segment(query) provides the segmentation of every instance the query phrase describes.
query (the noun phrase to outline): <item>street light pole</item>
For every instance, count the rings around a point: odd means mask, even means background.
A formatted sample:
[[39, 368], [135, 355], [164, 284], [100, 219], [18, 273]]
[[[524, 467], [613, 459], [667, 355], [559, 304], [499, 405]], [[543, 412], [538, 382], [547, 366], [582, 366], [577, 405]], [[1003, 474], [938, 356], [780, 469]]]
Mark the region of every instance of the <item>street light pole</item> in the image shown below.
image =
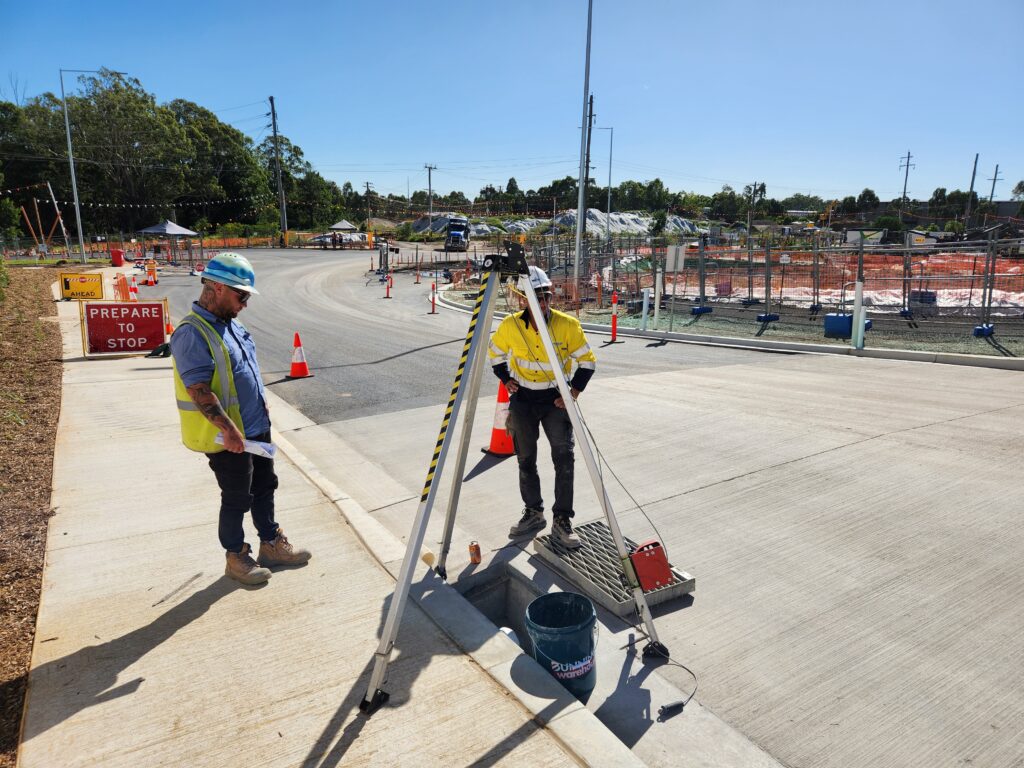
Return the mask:
[[585, 203], [585, 182], [587, 170], [585, 166], [585, 157], [588, 134], [588, 122], [587, 113], [589, 93], [590, 56], [591, 48], [592, 10], [593, 1], [589, 0], [588, 5], [587, 35], [583, 97], [583, 110], [581, 124], [580, 177], [579, 182], [574, 262], [574, 297], [578, 288], [579, 268], [581, 253], [582, 227], [583, 223], [582, 219], [586, 214], [584, 209]]
[[[62, 102], [64, 115], [70, 172], [76, 218], [77, 235], [81, 254], [81, 261], [84, 265], [87, 261], [84, 243], [82, 221], [78, 194], [75, 168], [73, 156], [69, 119], [64, 88], [63, 77], [64, 72], [75, 73], [91, 73], [102, 74], [98, 70], [59, 69]], [[124, 75], [124, 72], [112, 72], [116, 75]]]

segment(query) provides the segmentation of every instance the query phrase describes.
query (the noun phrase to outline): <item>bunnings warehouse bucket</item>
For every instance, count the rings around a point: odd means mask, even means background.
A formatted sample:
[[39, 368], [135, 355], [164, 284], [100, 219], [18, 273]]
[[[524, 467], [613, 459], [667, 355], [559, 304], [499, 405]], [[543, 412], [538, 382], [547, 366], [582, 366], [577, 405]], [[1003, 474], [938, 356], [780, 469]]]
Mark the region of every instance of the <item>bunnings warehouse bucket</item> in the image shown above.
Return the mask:
[[595, 665], [596, 639], [596, 611], [588, 597], [575, 593], [563, 592], [542, 595], [531, 602], [526, 609], [525, 626], [533, 647], [533, 658], [584, 704], [593, 691], [596, 681]]

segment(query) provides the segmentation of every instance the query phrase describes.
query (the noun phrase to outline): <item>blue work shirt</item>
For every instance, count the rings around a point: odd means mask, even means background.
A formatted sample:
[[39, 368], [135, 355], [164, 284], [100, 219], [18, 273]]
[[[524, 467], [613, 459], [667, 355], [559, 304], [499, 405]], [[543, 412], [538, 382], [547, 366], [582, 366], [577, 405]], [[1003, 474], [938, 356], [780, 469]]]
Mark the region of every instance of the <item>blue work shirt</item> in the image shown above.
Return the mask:
[[[212, 314], [194, 302], [191, 309], [210, 324], [225, 343], [228, 351], [246, 437], [253, 438], [270, 430], [270, 421], [261, 374], [257, 360], [255, 343], [246, 328], [236, 320], [225, 321]], [[186, 387], [199, 383], [212, 381], [215, 366], [208, 344], [196, 329], [183, 323], [171, 337], [171, 349], [177, 369]]]

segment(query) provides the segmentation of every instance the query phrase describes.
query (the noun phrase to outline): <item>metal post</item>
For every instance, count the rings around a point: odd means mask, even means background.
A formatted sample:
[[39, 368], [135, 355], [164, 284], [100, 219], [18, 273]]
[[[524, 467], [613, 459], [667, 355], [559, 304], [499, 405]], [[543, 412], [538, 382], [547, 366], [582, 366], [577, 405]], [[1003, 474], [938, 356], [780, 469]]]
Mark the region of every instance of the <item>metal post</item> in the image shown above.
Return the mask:
[[851, 344], [856, 349], [863, 349], [864, 345], [863, 299], [864, 277], [864, 235], [862, 230], [858, 252], [858, 263], [857, 278], [855, 286], [855, 299], [853, 315], [851, 319], [852, 325]]
[[747, 267], [748, 297], [747, 295], [748, 302], [753, 303], [753, 246], [749, 231], [748, 230], [747, 245]]
[[64, 71], [77, 72], [81, 70], [68, 70], [60, 69], [61, 96], [63, 108], [68, 150], [68, 157], [76, 218], [77, 236], [80, 248], [81, 261], [84, 265], [87, 261], [82, 230], [82, 221], [77, 186], [77, 182], [73, 155], [69, 120], [64, 87], [63, 76]]
[[698, 303], [702, 308], [706, 301], [706, 268], [705, 245], [705, 236], [701, 235], [699, 240], [698, 263]]
[[812, 312], [820, 309], [820, 286], [819, 257], [820, 239], [818, 234], [815, 234], [813, 242], [812, 281]]
[[654, 298], [653, 321], [653, 329], [657, 331], [659, 323], [659, 313], [662, 294], [662, 284], [664, 276], [664, 270], [662, 270], [661, 279], [659, 279], [658, 268], [658, 261], [657, 257], [654, 253], [654, 249], [652, 245], [652, 272], [654, 280]]
[[574, 267], [574, 285], [578, 285], [581, 254], [582, 231], [585, 201], [585, 182], [587, 170], [585, 166], [585, 156], [588, 136], [587, 123], [587, 115], [589, 95], [589, 80], [593, 0], [588, 0], [588, 9], [585, 70], [581, 127], [580, 166], [580, 172], [577, 210]]

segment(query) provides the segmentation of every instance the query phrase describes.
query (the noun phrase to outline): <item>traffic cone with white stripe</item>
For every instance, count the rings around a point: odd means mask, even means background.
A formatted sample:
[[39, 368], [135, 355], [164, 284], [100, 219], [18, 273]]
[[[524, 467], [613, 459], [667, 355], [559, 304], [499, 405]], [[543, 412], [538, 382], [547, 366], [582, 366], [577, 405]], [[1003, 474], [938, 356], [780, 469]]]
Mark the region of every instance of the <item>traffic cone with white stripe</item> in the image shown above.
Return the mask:
[[294, 336], [294, 347], [290, 371], [286, 378], [289, 379], [312, 377], [303, 350], [299, 334], [297, 331]]
[[138, 287], [136, 278], [133, 274], [132, 278], [131, 285], [129, 289], [129, 300], [138, 302]]
[[496, 406], [491, 438], [489, 446], [480, 450], [484, 453], [494, 456], [503, 457], [513, 455], [515, 451], [513, 440], [506, 430], [507, 421], [509, 412], [509, 397], [508, 392], [503, 382], [499, 382]]

